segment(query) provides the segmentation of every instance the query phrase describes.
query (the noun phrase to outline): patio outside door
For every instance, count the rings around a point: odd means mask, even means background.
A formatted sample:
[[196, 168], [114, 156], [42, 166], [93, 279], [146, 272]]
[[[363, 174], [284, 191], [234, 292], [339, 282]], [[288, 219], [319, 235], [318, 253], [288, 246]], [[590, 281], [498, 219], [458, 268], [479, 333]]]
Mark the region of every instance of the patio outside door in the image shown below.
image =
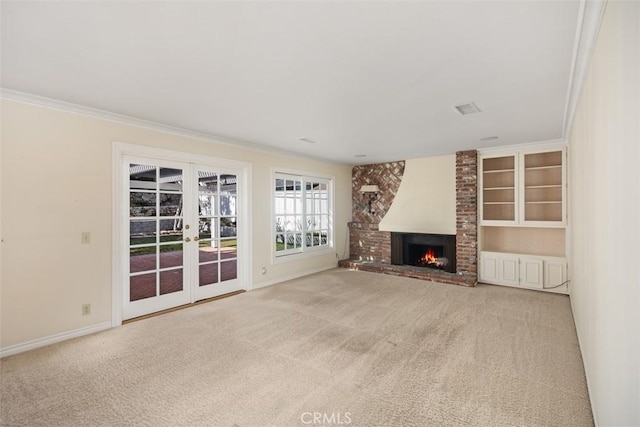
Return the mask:
[[240, 171], [195, 164], [129, 156], [122, 158], [126, 175], [126, 222], [127, 248], [128, 262], [123, 264], [126, 270], [123, 294], [123, 319], [128, 319], [201, 300], [241, 289], [238, 273], [238, 215], [239, 203], [238, 194]]

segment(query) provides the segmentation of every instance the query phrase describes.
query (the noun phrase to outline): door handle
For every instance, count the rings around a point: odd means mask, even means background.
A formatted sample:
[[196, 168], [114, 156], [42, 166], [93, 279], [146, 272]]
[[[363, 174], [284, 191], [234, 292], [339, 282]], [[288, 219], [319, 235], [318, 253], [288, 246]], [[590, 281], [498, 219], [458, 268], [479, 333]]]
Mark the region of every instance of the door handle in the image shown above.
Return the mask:
[[183, 240], [186, 242], [190, 242], [192, 240], [188, 237], [187, 237]]
[[200, 240], [199, 236], [197, 236], [193, 238], [193, 241], [199, 241]]

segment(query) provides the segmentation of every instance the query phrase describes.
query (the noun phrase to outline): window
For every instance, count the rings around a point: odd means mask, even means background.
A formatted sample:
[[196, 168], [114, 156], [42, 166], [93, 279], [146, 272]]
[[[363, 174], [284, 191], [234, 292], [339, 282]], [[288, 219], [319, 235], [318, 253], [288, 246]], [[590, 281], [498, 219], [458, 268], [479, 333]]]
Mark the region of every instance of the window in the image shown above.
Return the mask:
[[276, 173], [274, 182], [275, 198], [274, 202], [275, 252], [276, 256], [280, 256], [311, 251], [321, 248], [332, 248], [331, 193], [331, 180], [323, 178], [308, 177], [299, 175]]

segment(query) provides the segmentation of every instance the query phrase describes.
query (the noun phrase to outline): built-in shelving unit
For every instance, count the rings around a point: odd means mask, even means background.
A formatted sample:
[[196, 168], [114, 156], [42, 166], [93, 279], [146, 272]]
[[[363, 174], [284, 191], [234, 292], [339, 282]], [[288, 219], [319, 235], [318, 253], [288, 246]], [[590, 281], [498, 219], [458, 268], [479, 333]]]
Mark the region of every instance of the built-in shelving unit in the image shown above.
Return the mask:
[[563, 223], [564, 206], [563, 187], [564, 164], [563, 159], [565, 153], [561, 150], [548, 152], [523, 154], [524, 174], [524, 200], [523, 221], [547, 221], [559, 223]]
[[479, 193], [480, 253], [480, 281], [497, 284], [564, 293], [569, 292], [566, 280], [568, 268], [566, 261], [565, 245], [566, 233], [566, 149], [564, 145], [548, 146], [543, 147], [511, 151], [495, 151], [488, 153], [481, 153], [479, 165], [480, 189]]
[[515, 156], [505, 156], [503, 157], [496, 157], [484, 158], [482, 161], [482, 176], [483, 188], [482, 193], [483, 207], [482, 211], [484, 219], [488, 220], [503, 221], [514, 221], [516, 218], [516, 193], [515, 189], [516, 181], [516, 160]]

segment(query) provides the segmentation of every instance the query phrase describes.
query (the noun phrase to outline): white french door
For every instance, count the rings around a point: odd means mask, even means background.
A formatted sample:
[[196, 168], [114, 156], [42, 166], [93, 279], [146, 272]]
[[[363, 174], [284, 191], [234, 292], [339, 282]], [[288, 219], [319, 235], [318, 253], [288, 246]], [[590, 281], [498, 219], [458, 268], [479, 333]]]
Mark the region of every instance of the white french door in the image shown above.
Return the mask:
[[242, 203], [238, 193], [243, 176], [242, 170], [185, 162], [124, 155], [121, 162], [123, 169], [123, 218], [127, 224], [122, 224], [123, 236], [121, 248], [123, 252], [122, 317], [128, 319], [227, 293], [242, 289], [239, 265], [243, 262], [238, 250], [238, 239], [242, 232], [239, 228], [244, 226], [238, 219]]

